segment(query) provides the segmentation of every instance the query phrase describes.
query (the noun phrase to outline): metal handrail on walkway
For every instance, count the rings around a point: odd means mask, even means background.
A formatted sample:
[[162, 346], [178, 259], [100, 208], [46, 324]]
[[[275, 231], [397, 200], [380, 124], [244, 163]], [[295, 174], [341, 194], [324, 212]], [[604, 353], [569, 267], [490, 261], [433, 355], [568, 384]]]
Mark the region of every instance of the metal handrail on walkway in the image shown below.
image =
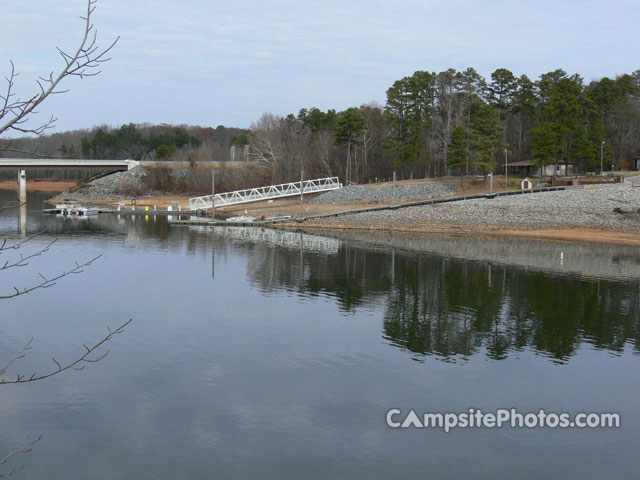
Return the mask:
[[329, 177], [323, 178], [268, 186], [197, 197], [189, 199], [189, 204], [190, 210], [203, 210], [218, 207], [238, 204], [291, 196], [313, 193], [338, 189], [343, 187], [338, 177]]

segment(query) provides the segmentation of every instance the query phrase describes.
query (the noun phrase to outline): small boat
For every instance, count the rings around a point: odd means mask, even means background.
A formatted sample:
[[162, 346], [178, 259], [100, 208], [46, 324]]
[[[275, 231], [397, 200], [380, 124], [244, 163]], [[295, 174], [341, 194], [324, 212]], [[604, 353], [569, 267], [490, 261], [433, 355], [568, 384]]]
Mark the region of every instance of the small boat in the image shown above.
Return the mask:
[[100, 212], [100, 210], [96, 208], [84, 207], [81, 207], [81, 206], [74, 209], [68, 210], [68, 215], [80, 217], [85, 217], [98, 215]]
[[68, 199], [64, 199], [62, 203], [56, 204], [55, 208], [43, 210], [43, 213], [50, 213], [65, 216], [87, 217], [97, 215], [101, 212], [99, 209], [91, 207], [87, 204], [86, 206], [81, 206], [76, 200]]
[[252, 216], [244, 215], [245, 216], [240, 216], [230, 217], [226, 219], [226, 222], [237, 223], [254, 222], [258, 219], [257, 218]]
[[56, 214], [65, 216], [69, 214], [69, 212], [76, 209], [80, 207], [79, 203], [75, 200], [69, 199], [64, 199], [63, 202], [55, 205], [55, 208], [45, 209], [44, 208], [43, 213]]

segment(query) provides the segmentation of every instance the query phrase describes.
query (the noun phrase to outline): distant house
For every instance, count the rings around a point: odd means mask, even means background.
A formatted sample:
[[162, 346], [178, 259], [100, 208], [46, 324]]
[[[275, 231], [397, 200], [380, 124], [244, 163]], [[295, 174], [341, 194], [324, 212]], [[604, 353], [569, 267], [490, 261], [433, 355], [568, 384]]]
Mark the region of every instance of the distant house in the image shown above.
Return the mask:
[[520, 161], [518, 162], [508, 163], [509, 173], [517, 175], [532, 176], [540, 176], [542, 174], [546, 176], [553, 176], [551, 175], [561, 176], [572, 175], [575, 170], [575, 161], [570, 161], [556, 164], [551, 164], [541, 167], [536, 167], [532, 161]]

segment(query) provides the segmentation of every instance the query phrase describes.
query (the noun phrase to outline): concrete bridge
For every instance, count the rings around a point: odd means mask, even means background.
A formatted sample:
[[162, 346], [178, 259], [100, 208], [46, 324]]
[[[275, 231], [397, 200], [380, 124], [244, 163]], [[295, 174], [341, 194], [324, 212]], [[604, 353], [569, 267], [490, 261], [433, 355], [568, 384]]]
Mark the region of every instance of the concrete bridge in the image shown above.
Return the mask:
[[13, 158], [0, 158], [0, 170], [17, 170], [18, 176], [19, 201], [22, 203], [26, 202], [27, 184], [27, 171], [58, 170], [101, 170], [107, 172], [126, 171], [140, 164], [139, 162], [131, 160], [99, 160], [77, 159], [51, 159], [41, 158], [35, 159]]
[[0, 170], [30, 170], [34, 171], [41, 170], [100, 170], [116, 172], [117, 171], [125, 171], [137, 166], [139, 162], [131, 160], [99, 160], [77, 159], [47, 159], [43, 158], [35, 159], [13, 158], [0, 158]]

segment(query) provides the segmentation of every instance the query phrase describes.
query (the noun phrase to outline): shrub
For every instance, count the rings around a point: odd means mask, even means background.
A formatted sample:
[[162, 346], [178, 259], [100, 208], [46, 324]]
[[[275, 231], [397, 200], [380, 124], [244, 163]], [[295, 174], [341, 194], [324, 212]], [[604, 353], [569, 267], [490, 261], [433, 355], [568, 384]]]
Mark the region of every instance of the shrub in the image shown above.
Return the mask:
[[128, 181], [122, 183], [120, 187], [123, 193], [128, 196], [133, 197], [139, 197], [144, 195], [148, 193], [148, 189], [143, 187], [139, 184], [133, 181]]

